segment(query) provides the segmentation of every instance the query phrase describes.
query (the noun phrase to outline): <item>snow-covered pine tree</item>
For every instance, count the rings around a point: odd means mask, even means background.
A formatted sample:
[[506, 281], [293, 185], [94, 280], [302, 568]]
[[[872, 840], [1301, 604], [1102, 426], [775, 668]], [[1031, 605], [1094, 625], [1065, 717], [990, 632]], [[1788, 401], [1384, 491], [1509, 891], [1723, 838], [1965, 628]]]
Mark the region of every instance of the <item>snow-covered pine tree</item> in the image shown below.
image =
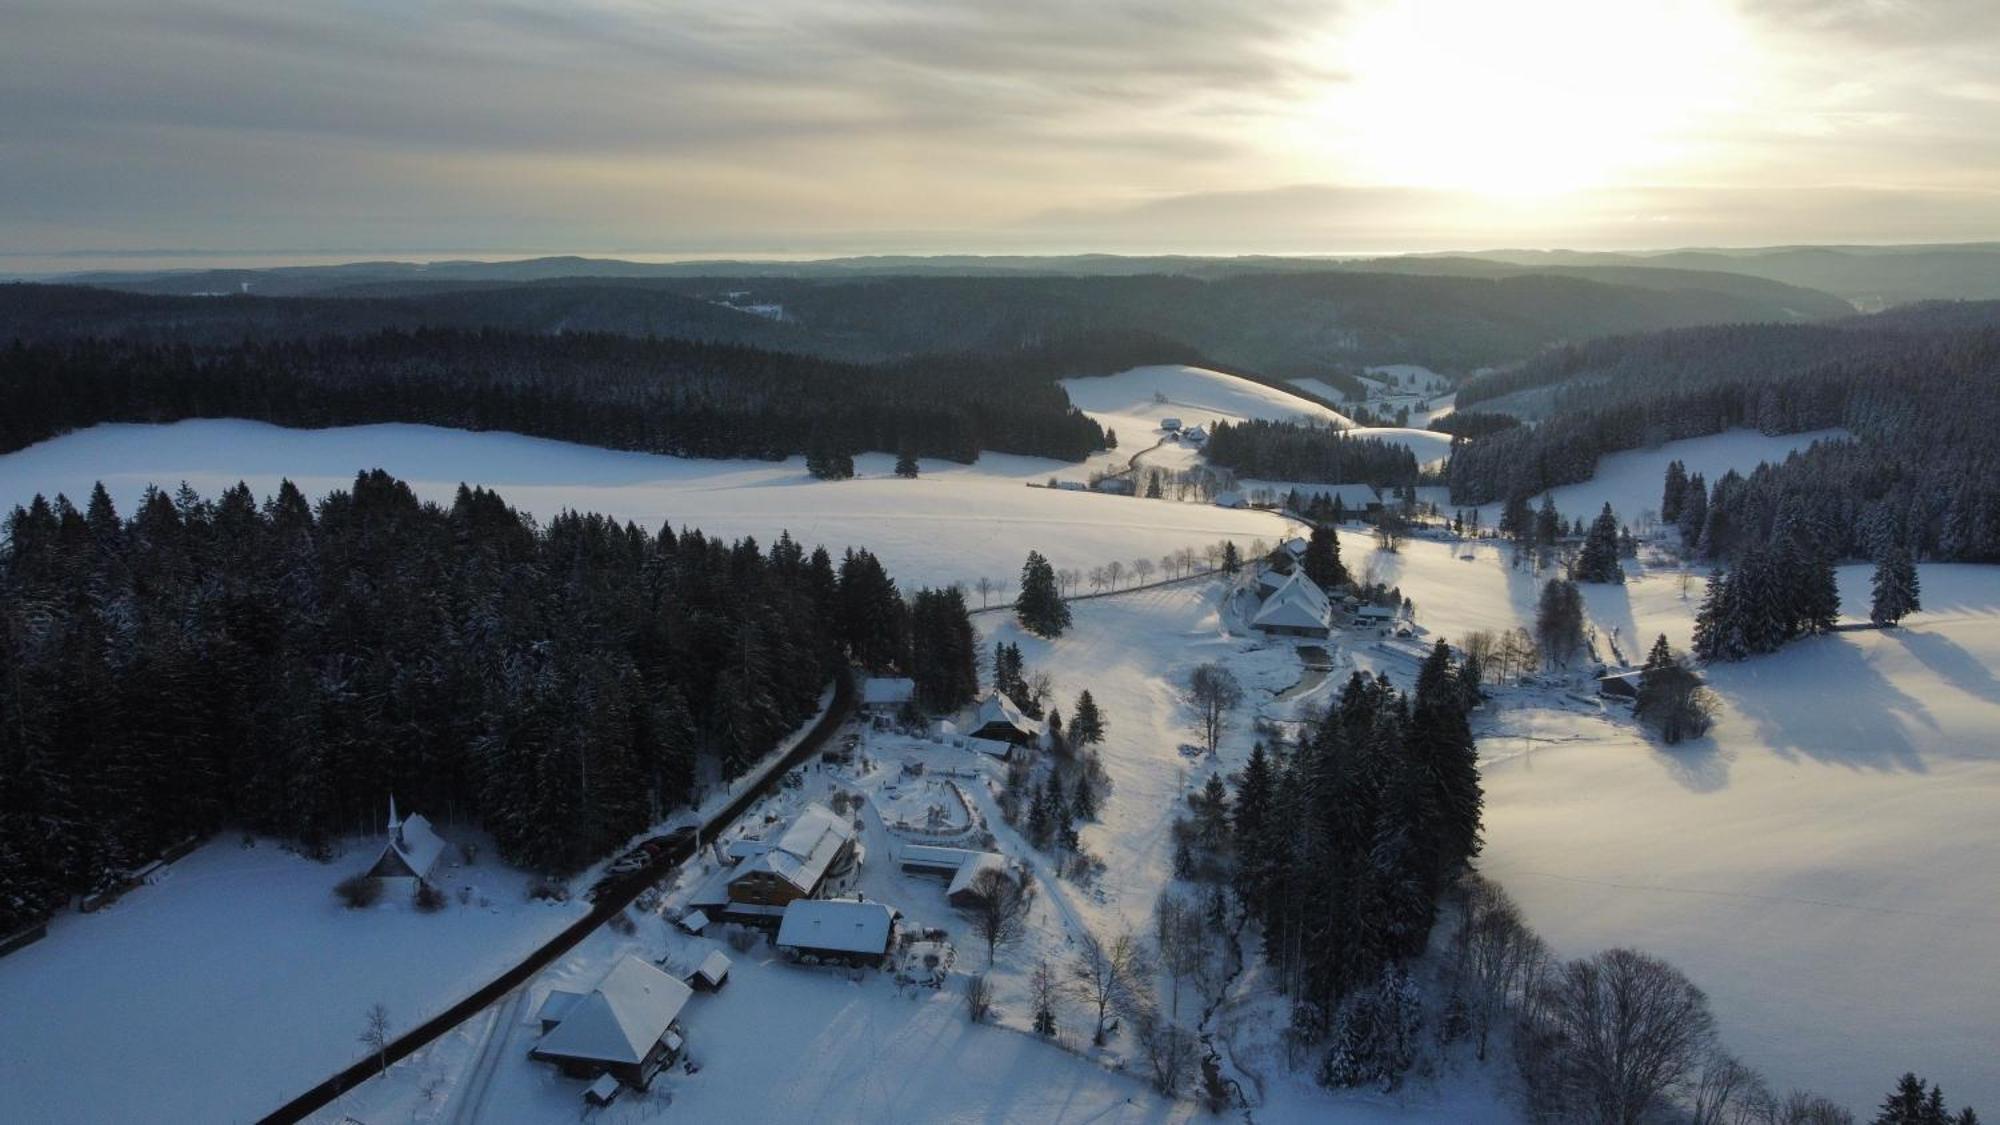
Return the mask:
[[1909, 614], [1921, 610], [1918, 571], [1907, 550], [1899, 546], [1893, 546], [1884, 550], [1878, 559], [1872, 581], [1873, 596], [1870, 619], [1875, 625], [1893, 627]]
[[1590, 526], [1583, 547], [1576, 558], [1575, 575], [1579, 582], [1623, 584], [1625, 577], [1620, 561], [1619, 524], [1608, 501]]
[[1071, 610], [1060, 595], [1052, 566], [1038, 551], [1030, 550], [1022, 570], [1016, 608], [1017, 617], [1024, 628], [1040, 636], [1049, 637], [1059, 636], [1071, 623]]

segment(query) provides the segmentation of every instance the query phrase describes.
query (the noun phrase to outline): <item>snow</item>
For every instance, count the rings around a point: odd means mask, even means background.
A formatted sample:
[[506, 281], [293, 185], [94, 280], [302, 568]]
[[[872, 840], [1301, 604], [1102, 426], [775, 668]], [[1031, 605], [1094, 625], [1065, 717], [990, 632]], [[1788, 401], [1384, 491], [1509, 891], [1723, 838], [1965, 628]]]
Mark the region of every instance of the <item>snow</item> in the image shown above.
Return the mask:
[[1074, 405], [1119, 434], [1122, 449], [1141, 449], [1157, 435], [1162, 418], [1176, 416], [1189, 428], [1212, 425], [1217, 420], [1236, 422], [1254, 419], [1279, 420], [1313, 420], [1344, 428], [1354, 423], [1337, 412], [1282, 390], [1218, 371], [1183, 365], [1140, 367], [1114, 375], [1062, 379], [1061, 383]]
[[878, 955], [887, 948], [894, 919], [891, 907], [880, 903], [849, 900], [801, 900], [787, 904], [775, 943], [782, 948]]
[[1441, 432], [1409, 427], [1357, 427], [1348, 431], [1348, 436], [1356, 438], [1371, 438], [1408, 449], [1422, 467], [1433, 466], [1445, 460], [1450, 454], [1451, 436]]
[[[1924, 611], [1896, 630], [1847, 632], [1797, 642], [1777, 654], [1705, 670], [1724, 707], [1709, 739], [1669, 749], [1642, 738], [1625, 711], [1526, 705], [1486, 717], [1479, 732], [1487, 791], [1486, 869], [1521, 901], [1530, 921], [1565, 955], [1629, 943], [1669, 958], [1708, 992], [1728, 1044], [1779, 1087], [1814, 1087], [1861, 1113], [1873, 1105], [1903, 1069], [1914, 1068], [1941, 1084], [1955, 1104], [2000, 1105], [2000, 1070], [1992, 1065], [2000, 1001], [2000, 838], [1993, 812], [2000, 807], [2000, 687], [1990, 670], [2000, 662], [2000, 568], [1922, 566]], [[1684, 647], [1700, 583], [1683, 603], [1673, 574], [1653, 574], [1624, 588], [1585, 587], [1599, 630], [1617, 626], [1633, 651], [1661, 632]], [[1850, 619], [1867, 606], [1868, 567], [1840, 568], [1842, 600]]]
[[[103, 912], [56, 915], [46, 939], [0, 960], [0, 1011], [62, 1015], [37, 1019], [33, 1035], [10, 1031], [0, 1055], [0, 1089], [7, 1090], [5, 1118], [26, 1121], [250, 1121], [366, 1052], [357, 1041], [371, 1003], [388, 1005], [392, 1034], [402, 1032], [496, 975], [584, 912], [582, 903], [550, 904], [526, 899], [528, 877], [488, 859], [473, 867], [442, 863], [435, 877], [449, 904], [434, 914], [418, 912], [404, 895], [391, 893], [372, 909], [347, 910], [331, 891], [343, 876], [367, 869], [381, 845], [379, 836], [355, 838], [344, 855], [325, 865], [286, 852], [267, 839], [245, 848], [240, 837], [219, 838], [177, 862], [172, 882], [134, 891]], [[470, 905], [457, 901], [459, 887], [472, 888]]]
[[1307, 392], [1331, 402], [1343, 402], [1348, 396], [1341, 390], [1319, 379], [1307, 377], [1290, 379], [1289, 383]]
[[816, 482], [798, 457], [783, 462], [707, 461], [607, 450], [498, 432], [478, 433], [415, 425], [380, 425], [321, 430], [291, 430], [242, 420], [203, 420], [164, 426], [104, 424], [0, 456], [0, 508], [24, 504], [36, 494], [64, 493], [80, 505], [101, 479], [123, 513], [131, 513], [149, 482], [171, 489], [184, 480], [210, 498], [241, 479], [262, 498], [288, 476], [311, 498], [351, 486], [356, 471], [379, 467], [404, 480], [424, 499], [449, 504], [460, 481], [493, 487], [512, 505], [546, 520], [566, 510], [603, 512], [656, 531], [663, 521], [727, 537], [753, 535], [766, 545], [783, 529], [807, 545], [865, 546], [880, 558], [903, 589], [989, 577], [1013, 585], [1029, 547], [1039, 547], [1057, 568], [1086, 568], [1236, 538], [1241, 542], [1275, 533], [1272, 519], [1261, 513], [1023, 486], [1081, 472], [1079, 465], [988, 453], [972, 467], [925, 459], [918, 480], [896, 478], [887, 453], [857, 456], [857, 480]]

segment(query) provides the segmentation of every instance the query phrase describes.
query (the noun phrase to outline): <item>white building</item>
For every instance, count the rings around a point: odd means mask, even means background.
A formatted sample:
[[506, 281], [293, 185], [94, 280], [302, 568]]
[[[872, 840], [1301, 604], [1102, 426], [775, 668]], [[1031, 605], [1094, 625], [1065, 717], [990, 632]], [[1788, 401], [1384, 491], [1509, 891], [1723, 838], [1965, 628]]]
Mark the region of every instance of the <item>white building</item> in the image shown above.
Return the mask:
[[881, 903], [852, 900], [796, 900], [786, 907], [775, 942], [776, 947], [794, 957], [841, 961], [853, 964], [879, 963], [887, 955], [894, 936], [895, 911]]
[[537, 1013], [546, 1033], [530, 1052], [534, 1059], [555, 1062], [571, 1077], [595, 1078], [608, 1073], [628, 1085], [645, 1089], [656, 1073], [679, 1053], [683, 1040], [674, 1024], [693, 992], [689, 986], [634, 955], [622, 957], [588, 995], [553, 989]]
[[1332, 609], [1324, 593], [1301, 571], [1295, 571], [1266, 598], [1251, 621], [1252, 627], [1268, 635], [1326, 638], [1331, 634]]

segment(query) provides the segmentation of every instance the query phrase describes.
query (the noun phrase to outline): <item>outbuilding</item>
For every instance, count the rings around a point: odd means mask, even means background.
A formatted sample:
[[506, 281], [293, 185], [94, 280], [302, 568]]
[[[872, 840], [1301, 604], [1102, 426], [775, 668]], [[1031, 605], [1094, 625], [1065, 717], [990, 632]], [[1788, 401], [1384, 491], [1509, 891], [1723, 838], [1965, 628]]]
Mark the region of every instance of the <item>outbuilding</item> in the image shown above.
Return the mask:
[[896, 913], [885, 904], [855, 900], [801, 900], [790, 903], [785, 910], [774, 945], [793, 959], [861, 965], [879, 965], [887, 955], [894, 936]]
[[727, 984], [732, 961], [719, 950], [711, 950], [687, 977], [687, 982], [695, 991], [716, 992]]
[[1012, 699], [998, 690], [990, 691], [980, 704], [969, 732], [971, 737], [1025, 745], [1038, 741], [1041, 734], [1040, 724], [1026, 717]]

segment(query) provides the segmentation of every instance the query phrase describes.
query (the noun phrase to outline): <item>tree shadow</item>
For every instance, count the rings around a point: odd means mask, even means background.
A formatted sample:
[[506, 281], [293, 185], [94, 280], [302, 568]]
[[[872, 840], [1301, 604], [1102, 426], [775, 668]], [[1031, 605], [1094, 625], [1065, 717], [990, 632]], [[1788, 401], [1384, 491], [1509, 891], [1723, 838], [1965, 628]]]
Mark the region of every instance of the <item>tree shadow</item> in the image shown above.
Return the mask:
[[1607, 665], [1619, 662], [1613, 651], [1613, 645], [1626, 664], [1637, 664], [1644, 660], [1648, 643], [1637, 636], [1628, 588], [1622, 584], [1579, 583], [1578, 588], [1584, 601], [1588, 617], [1598, 628], [1599, 656]]
[[2000, 682], [1982, 662], [1942, 634], [1897, 628], [1883, 631], [1897, 640], [1918, 661], [1945, 681], [1960, 690], [1991, 703], [2000, 704]]
[[[1754, 658], [1738, 664], [1713, 665], [1706, 671], [1709, 684], [1738, 716], [1754, 724], [1757, 740], [1790, 762], [1803, 758], [1860, 770], [1927, 772], [1926, 764], [1904, 731], [1906, 721], [1937, 729], [1937, 722], [1922, 702], [1897, 688], [1867, 660], [1862, 649], [1842, 635], [1834, 634], [1796, 641], [1777, 654]], [[1719, 722], [1729, 723], [1733, 717], [1725, 711]]]
[[1728, 787], [1731, 767], [1736, 754], [1719, 746], [1711, 735], [1669, 746], [1642, 724], [1641, 728], [1647, 738], [1654, 757], [1660, 762], [1670, 778], [1692, 793], [1703, 794], [1719, 792]]

